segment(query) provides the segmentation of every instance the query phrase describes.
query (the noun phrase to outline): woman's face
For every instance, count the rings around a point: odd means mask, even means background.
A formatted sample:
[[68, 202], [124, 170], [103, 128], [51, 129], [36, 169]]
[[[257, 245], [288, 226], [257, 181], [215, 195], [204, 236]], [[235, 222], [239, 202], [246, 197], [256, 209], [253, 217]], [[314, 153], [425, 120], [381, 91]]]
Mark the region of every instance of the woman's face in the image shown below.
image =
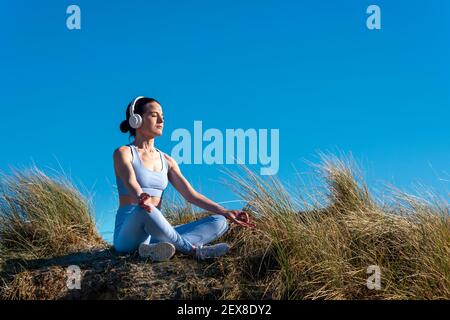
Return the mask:
[[143, 124], [141, 128], [140, 128], [145, 135], [157, 136], [161, 136], [163, 131], [164, 121], [162, 109], [161, 105], [156, 102], [150, 102], [147, 107], [147, 112], [142, 116], [143, 120]]

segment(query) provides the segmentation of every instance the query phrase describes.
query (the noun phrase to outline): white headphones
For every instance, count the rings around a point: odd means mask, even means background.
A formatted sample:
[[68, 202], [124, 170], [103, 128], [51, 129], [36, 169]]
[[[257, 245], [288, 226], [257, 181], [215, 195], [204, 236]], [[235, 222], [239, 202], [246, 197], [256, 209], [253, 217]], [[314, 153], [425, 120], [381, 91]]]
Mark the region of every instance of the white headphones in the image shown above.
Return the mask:
[[130, 112], [129, 123], [130, 127], [136, 129], [142, 126], [142, 122], [143, 122], [142, 118], [139, 114], [135, 114], [134, 112], [134, 108], [136, 103], [139, 99], [144, 98], [143, 96], [139, 96], [135, 98], [131, 104], [130, 107], [129, 114]]

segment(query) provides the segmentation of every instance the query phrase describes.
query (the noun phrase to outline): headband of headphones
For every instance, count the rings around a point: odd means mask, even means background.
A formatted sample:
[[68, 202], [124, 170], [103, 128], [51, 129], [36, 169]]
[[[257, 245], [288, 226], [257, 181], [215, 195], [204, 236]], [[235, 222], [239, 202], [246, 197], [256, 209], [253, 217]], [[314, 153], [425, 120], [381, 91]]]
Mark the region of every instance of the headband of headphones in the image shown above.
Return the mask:
[[130, 119], [134, 114], [134, 109], [135, 105], [139, 99], [141, 99], [145, 97], [143, 96], [139, 96], [135, 98], [132, 103], [130, 107], [129, 114], [130, 112]]

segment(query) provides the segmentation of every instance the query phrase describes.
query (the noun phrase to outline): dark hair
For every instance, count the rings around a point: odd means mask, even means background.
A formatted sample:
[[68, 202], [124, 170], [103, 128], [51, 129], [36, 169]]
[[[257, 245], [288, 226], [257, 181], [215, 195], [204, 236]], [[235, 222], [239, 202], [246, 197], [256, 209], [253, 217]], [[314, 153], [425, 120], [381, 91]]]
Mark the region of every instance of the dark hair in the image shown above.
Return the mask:
[[[140, 98], [136, 103], [134, 107], [134, 113], [143, 116], [148, 109], [145, 107], [150, 103], [155, 102], [159, 104], [159, 103], [156, 99], [143, 97], [145, 98]], [[130, 137], [135, 137], [136, 135], [136, 129], [132, 128], [129, 124], [130, 113], [130, 109], [132, 102], [130, 102], [127, 107], [126, 110], [126, 120], [122, 121], [120, 125], [120, 129], [122, 133], [130, 132]]]

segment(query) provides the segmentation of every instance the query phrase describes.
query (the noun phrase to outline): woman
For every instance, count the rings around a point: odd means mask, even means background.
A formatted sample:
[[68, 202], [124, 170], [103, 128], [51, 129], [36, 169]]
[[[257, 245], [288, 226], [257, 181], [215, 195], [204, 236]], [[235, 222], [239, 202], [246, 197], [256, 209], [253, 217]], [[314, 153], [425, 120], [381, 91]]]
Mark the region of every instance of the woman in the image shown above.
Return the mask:
[[[128, 106], [126, 112], [126, 119], [121, 123], [120, 128], [123, 133], [130, 132], [130, 136], [134, 137], [134, 141], [126, 146], [122, 146], [115, 150], [113, 155], [115, 172], [119, 197], [119, 208], [116, 215], [114, 235], [114, 248], [120, 252], [130, 252], [138, 249], [140, 256], [157, 261], [169, 260], [177, 250], [200, 259], [212, 258], [223, 255], [229, 250], [229, 246], [225, 243], [208, 246], [204, 245], [222, 236], [228, 229], [227, 219], [239, 225], [246, 227], [254, 226], [245, 212], [237, 210], [228, 210], [197, 192], [183, 176], [176, 161], [171, 157], [155, 147], [154, 138], [162, 135], [164, 123], [162, 107], [155, 99], [143, 97], [137, 97]], [[215, 214], [193, 222], [175, 227], [171, 226], [160, 210], [164, 191], [169, 181], [180, 194], [189, 202]]]

